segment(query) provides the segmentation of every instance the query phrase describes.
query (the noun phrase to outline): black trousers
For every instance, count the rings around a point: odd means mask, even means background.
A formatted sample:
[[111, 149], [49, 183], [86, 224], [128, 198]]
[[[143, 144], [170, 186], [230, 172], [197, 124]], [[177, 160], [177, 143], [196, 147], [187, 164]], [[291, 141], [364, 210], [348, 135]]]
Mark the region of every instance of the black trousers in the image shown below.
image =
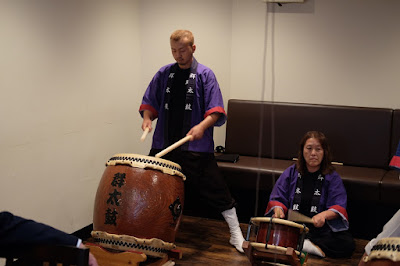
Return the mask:
[[[177, 150], [172, 151], [161, 158], [171, 161], [180, 165], [183, 173], [186, 177], [185, 186], [185, 201], [192, 202], [198, 201], [200, 200], [216, 211], [221, 212], [233, 208], [236, 204], [227, 186], [224, 178], [218, 166], [213, 153], [202, 153]], [[156, 149], [151, 149], [149, 156], [153, 156], [161, 150]]]
[[307, 237], [312, 242], [320, 247], [328, 257], [337, 258], [342, 258], [351, 257], [355, 249], [355, 243], [353, 238], [350, 232], [348, 231], [333, 232], [326, 223], [323, 227], [317, 228], [311, 225], [309, 228], [310, 229], [309, 233]]

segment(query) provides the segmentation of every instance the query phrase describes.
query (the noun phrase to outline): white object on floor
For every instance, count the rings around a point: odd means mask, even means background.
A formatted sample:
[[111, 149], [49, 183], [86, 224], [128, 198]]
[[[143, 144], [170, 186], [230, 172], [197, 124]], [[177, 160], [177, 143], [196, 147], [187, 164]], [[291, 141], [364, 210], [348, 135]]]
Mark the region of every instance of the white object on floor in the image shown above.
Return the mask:
[[229, 243], [235, 247], [239, 252], [244, 253], [243, 247], [242, 247], [244, 240], [243, 234], [241, 230], [239, 222], [237, 216], [235, 207], [231, 208], [233, 209], [226, 210], [222, 212], [222, 214], [228, 225], [230, 230], [230, 235], [231, 235]]
[[325, 257], [325, 253], [316, 245], [312, 243], [309, 239], [305, 239], [304, 242], [302, 251], [307, 252], [307, 253], [319, 256], [323, 258]]
[[174, 266], [175, 264], [175, 262], [171, 260], [168, 261], [161, 266]]

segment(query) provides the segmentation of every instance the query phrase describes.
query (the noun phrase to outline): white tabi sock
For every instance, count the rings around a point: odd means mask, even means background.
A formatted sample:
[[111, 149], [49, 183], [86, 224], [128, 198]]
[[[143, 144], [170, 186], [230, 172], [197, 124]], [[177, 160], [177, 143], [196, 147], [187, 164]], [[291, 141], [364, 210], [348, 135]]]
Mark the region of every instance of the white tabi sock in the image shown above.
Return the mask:
[[311, 254], [319, 256], [323, 258], [325, 257], [325, 253], [316, 245], [312, 243], [309, 239], [305, 239], [304, 242], [303, 247], [303, 251], [308, 253]]
[[237, 216], [235, 207], [231, 208], [233, 209], [226, 210], [222, 212], [222, 214], [227, 223], [229, 227], [231, 236], [230, 239], [229, 243], [235, 247], [239, 252], [244, 253], [244, 251], [242, 247], [244, 240], [243, 234], [241, 230]]

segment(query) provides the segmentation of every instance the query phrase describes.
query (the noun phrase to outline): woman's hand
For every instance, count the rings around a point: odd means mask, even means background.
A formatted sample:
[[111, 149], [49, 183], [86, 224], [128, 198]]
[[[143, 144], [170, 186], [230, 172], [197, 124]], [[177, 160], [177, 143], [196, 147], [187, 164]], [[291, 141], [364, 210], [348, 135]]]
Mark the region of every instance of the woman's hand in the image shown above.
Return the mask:
[[339, 217], [339, 214], [336, 213], [330, 210], [326, 210], [312, 217], [313, 223], [315, 227], [320, 227], [324, 226], [324, 225], [327, 220], [331, 220]]
[[325, 219], [325, 215], [323, 211], [322, 213], [320, 213], [312, 217], [312, 219], [314, 226], [318, 228], [324, 226], [326, 218]]
[[285, 217], [285, 215], [282, 209], [277, 207], [278, 208], [274, 208], [274, 214], [272, 216], [273, 218], [277, 218], [284, 219]]

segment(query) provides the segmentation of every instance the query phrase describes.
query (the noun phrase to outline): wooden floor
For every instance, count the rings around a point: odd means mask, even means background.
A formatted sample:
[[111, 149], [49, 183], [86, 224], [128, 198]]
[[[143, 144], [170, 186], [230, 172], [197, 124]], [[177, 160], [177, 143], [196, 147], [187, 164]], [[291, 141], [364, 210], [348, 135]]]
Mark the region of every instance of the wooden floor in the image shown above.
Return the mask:
[[[179, 266], [194, 265], [210, 265], [215, 266], [224, 265], [232, 266], [239, 265], [246, 266], [251, 265], [247, 256], [237, 251], [234, 247], [229, 244], [229, 229], [227, 225], [223, 220], [205, 218], [183, 215], [181, 222], [175, 241], [176, 249], [181, 251], [182, 255], [182, 259], [175, 259], [175, 265]], [[324, 266], [328, 265], [343, 266], [348, 266], [357, 265], [364, 252], [364, 248], [369, 240], [356, 239], [356, 249], [351, 258], [345, 259], [320, 258], [316, 256], [309, 255], [306, 266]], [[160, 266], [166, 261], [162, 262], [149, 256], [145, 262], [140, 262], [140, 266]], [[240, 224], [244, 237], [246, 237], [248, 224]], [[93, 238], [88, 238], [84, 243], [89, 243], [93, 242]], [[265, 265], [273, 265], [269, 263]]]
[[[183, 258], [175, 261], [175, 265], [227, 265], [231, 266], [238, 265], [251, 265], [247, 257], [243, 254], [237, 252], [235, 248], [229, 244], [229, 230], [227, 225], [224, 221], [188, 216], [183, 216], [183, 218], [177, 234], [175, 244], [177, 245], [177, 249], [181, 250], [183, 254]], [[320, 266], [329, 265], [342, 266], [357, 265], [364, 251], [364, 247], [369, 241], [356, 239], [356, 249], [352, 257], [348, 259], [334, 259], [326, 258], [322, 259], [312, 255], [308, 257], [307, 265], [316, 265]], [[247, 230], [247, 224], [240, 224], [245, 237]]]

